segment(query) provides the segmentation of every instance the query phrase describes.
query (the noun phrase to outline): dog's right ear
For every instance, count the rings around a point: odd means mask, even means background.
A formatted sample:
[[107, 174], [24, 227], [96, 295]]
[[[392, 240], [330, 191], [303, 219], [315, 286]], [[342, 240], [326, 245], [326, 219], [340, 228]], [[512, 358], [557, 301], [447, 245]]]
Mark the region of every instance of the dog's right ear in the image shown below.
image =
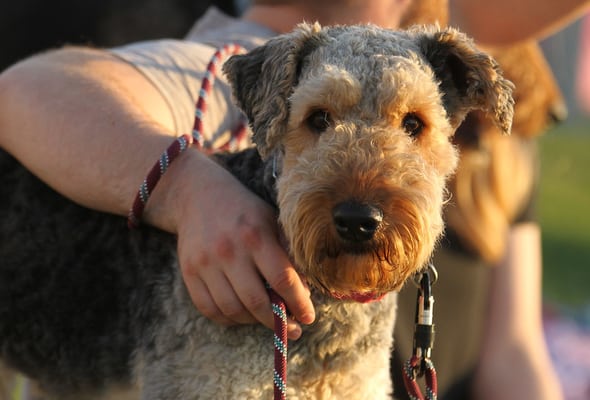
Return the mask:
[[257, 48], [246, 54], [233, 56], [224, 64], [223, 71], [228, 78], [238, 105], [249, 119], [249, 123], [253, 131], [253, 139], [263, 159], [267, 158], [270, 152], [275, 146], [282, 135], [286, 131], [290, 108], [289, 98], [297, 84], [303, 61], [322, 41], [321, 27], [318, 23], [312, 24], [302, 23], [293, 32], [271, 39], [264, 45]]
[[454, 28], [425, 27], [412, 29], [417, 35], [422, 54], [430, 64], [439, 82], [443, 97], [443, 102], [452, 125], [457, 128], [469, 111], [474, 110], [481, 110], [491, 117], [498, 128], [504, 133], [510, 133], [514, 110], [514, 101], [512, 95], [514, 85], [502, 76], [502, 72], [497, 62], [491, 57], [478, 49], [470, 38]]

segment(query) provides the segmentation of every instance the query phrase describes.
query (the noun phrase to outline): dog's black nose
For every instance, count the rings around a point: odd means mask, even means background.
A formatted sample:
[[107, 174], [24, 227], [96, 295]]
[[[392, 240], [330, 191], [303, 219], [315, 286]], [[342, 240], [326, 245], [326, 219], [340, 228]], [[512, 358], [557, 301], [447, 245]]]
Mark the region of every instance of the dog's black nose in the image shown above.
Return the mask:
[[350, 241], [360, 242], [372, 239], [375, 233], [379, 227], [383, 219], [383, 214], [381, 210], [373, 206], [352, 201], [348, 201], [336, 205], [333, 210], [333, 220], [337, 231], [341, 238]]

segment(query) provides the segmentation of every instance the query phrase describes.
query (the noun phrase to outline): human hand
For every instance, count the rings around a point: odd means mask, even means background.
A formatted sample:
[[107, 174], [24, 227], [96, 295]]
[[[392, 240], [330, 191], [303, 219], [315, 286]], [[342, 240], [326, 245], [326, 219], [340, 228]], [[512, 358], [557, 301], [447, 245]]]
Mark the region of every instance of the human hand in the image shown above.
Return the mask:
[[208, 318], [223, 325], [246, 324], [259, 322], [272, 329], [274, 325], [272, 308], [265, 285], [265, 280], [283, 298], [292, 317], [288, 321], [288, 337], [295, 340], [302, 334], [299, 323], [310, 324], [315, 318], [309, 290], [293, 266], [280, 242], [275, 212], [269, 205], [248, 190], [227, 171], [195, 151], [189, 151], [172, 164], [162, 181], [165, 191], [155, 191], [146, 210], [146, 216], [162, 212], [160, 205], [166, 204], [174, 210], [171, 223], [178, 236], [178, 255], [184, 281], [193, 302], [199, 311]]

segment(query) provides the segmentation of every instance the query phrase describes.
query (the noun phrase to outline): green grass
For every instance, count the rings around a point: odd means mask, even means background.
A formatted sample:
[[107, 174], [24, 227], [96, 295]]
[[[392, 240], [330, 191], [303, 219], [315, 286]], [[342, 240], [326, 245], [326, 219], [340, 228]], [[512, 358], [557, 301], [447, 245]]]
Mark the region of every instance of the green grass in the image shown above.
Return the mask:
[[543, 234], [544, 277], [543, 284], [544, 295], [547, 300], [575, 306], [590, 303], [590, 122], [579, 126], [570, 125], [548, 132], [540, 141], [540, 149], [542, 168], [539, 205], [539, 213]]

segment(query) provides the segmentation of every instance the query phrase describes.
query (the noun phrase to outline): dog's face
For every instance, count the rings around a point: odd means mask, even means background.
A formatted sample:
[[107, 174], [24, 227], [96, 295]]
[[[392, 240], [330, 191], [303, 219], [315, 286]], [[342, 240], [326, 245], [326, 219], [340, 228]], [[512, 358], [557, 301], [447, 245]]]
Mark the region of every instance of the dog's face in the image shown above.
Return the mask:
[[443, 229], [442, 208], [445, 198], [445, 182], [456, 166], [458, 156], [449, 138], [469, 110], [478, 109], [486, 111], [503, 131], [509, 131], [513, 112], [512, 85], [502, 77], [494, 60], [476, 49], [465, 36], [452, 29], [427, 28], [396, 32], [369, 26], [335, 27], [322, 29], [317, 25], [302, 25], [291, 34], [280, 36], [248, 54], [231, 58], [224, 66], [238, 103], [247, 115], [254, 133], [254, 140], [262, 157], [278, 165], [279, 176], [276, 183], [279, 217], [295, 264], [313, 286], [336, 297], [367, 300], [399, 288], [407, 278], [427, 262]]

